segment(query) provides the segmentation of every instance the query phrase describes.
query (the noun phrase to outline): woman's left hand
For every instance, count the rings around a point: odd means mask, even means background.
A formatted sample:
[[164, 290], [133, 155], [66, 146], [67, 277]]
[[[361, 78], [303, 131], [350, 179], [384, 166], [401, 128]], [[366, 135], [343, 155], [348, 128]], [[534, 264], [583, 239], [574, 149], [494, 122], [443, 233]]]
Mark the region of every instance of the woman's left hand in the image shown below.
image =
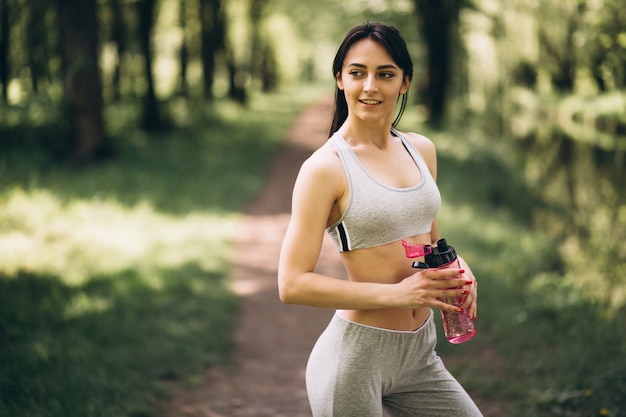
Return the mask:
[[466, 289], [470, 292], [466, 295], [461, 307], [467, 312], [468, 317], [473, 320], [478, 320], [477, 311], [477, 290], [478, 284], [476, 279], [474, 275], [469, 266], [461, 256], [457, 256], [460, 264], [460, 268], [465, 271], [462, 277], [467, 279], [473, 281], [473, 284], [465, 286], [464, 289]]

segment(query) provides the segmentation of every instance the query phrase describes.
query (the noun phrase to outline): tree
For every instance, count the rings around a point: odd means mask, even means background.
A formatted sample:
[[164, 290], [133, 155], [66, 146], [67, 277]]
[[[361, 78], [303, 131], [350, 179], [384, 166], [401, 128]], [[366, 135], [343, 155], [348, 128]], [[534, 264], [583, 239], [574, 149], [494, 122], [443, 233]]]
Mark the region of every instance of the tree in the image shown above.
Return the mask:
[[138, 0], [136, 6], [139, 23], [139, 43], [144, 59], [144, 74], [147, 84], [147, 90], [144, 96], [141, 126], [148, 131], [155, 131], [163, 127], [164, 125], [155, 90], [155, 85], [152, 66], [153, 62], [153, 55], [151, 45], [151, 40], [154, 22], [154, 16], [156, 0]]
[[553, 11], [545, 5], [541, 6], [544, 13], [544, 19], [557, 17], [562, 21], [562, 25], [554, 25], [544, 24], [539, 27], [539, 36], [543, 60], [550, 73], [553, 85], [558, 91], [568, 93], [573, 91], [576, 81], [576, 71], [579, 64], [579, 60], [575, 40], [576, 33], [581, 29], [583, 17], [587, 8], [586, 0], [578, 0], [574, 2], [555, 3]]
[[98, 25], [95, 0], [57, 0], [57, 19], [59, 31], [59, 43], [61, 56], [64, 92], [65, 113], [69, 126], [69, 132], [72, 145], [72, 158], [79, 163], [88, 163], [101, 156], [107, 144], [104, 125], [102, 92], [98, 61]]
[[588, 6], [591, 10], [591, 17], [589, 25], [584, 29], [587, 36], [586, 50], [580, 55], [589, 58], [591, 71], [600, 92], [612, 89], [623, 89], [626, 85], [626, 27], [624, 23], [626, 16], [626, 8], [624, 8], [621, 0], [605, 0], [601, 2], [590, 2]]
[[250, 71], [252, 77], [260, 78], [262, 82], [262, 87], [264, 92], [269, 92], [275, 87], [276, 77], [275, 65], [272, 47], [263, 35], [261, 25], [267, 8], [268, 0], [251, 0], [250, 7], [251, 38], [250, 43]]
[[416, 10], [420, 24], [420, 31], [423, 37], [427, 53], [427, 72], [426, 81], [423, 87], [422, 95], [429, 114], [429, 123], [434, 126], [439, 126], [443, 120], [446, 110], [447, 94], [451, 76], [451, 63], [455, 46], [459, 45], [458, 38], [458, 25], [460, 9], [465, 5], [465, 0], [414, 0]]
[[38, 93], [40, 80], [45, 77], [49, 80], [51, 79], [49, 68], [49, 64], [54, 46], [54, 31], [46, 23], [46, 16], [50, 13], [51, 9], [50, 4], [44, 0], [31, 0], [30, 7], [24, 10], [27, 16], [26, 31], [25, 36], [27, 60], [33, 93]]
[[9, 63], [10, 33], [9, 0], [0, 0], [0, 82], [2, 85], [2, 99], [4, 103], [8, 102]]
[[184, 97], [188, 96], [188, 75], [189, 53], [188, 41], [187, 8], [187, 0], [181, 0], [179, 4], [179, 23], [183, 35], [179, 52], [179, 66], [180, 78], [178, 88], [178, 94]]
[[111, 20], [111, 32], [110, 36], [115, 46], [116, 50], [117, 59], [113, 73], [112, 81], [113, 99], [117, 102], [121, 97], [121, 85], [122, 63], [124, 54], [127, 50], [127, 30], [122, 7], [119, 0], [110, 0], [110, 10], [112, 15]]
[[213, 86], [215, 77], [216, 61], [216, 56], [219, 52], [224, 50], [225, 42], [225, 35], [226, 17], [221, 0], [200, 0], [200, 5], [201, 37], [202, 42], [201, 51], [201, 56], [203, 75], [203, 92], [205, 101], [212, 101], [214, 98]]

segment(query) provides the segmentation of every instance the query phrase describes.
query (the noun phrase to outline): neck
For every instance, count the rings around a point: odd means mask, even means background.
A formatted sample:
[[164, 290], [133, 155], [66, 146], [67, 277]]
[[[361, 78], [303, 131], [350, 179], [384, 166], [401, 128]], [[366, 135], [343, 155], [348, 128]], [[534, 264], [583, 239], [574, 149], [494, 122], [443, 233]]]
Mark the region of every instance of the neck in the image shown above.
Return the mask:
[[384, 146], [388, 141], [390, 137], [391, 122], [385, 123], [366, 123], [359, 121], [356, 123], [348, 117], [348, 118], [338, 131], [342, 137], [352, 144], [363, 143], [373, 143], [379, 146]]

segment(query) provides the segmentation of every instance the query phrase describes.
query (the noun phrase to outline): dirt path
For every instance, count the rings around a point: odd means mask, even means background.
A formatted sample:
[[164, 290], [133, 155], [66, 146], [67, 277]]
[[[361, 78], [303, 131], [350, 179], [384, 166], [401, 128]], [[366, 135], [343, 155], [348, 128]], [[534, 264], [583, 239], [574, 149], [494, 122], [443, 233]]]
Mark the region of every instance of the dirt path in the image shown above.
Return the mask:
[[[204, 382], [193, 390], [173, 386], [168, 402], [163, 407], [158, 417], [311, 417], [304, 384], [304, 371], [309, 352], [333, 313], [322, 309], [283, 305], [278, 298], [276, 281], [277, 263], [281, 242], [288, 223], [292, 187], [301, 163], [326, 140], [329, 120], [332, 110], [332, 99], [325, 99], [304, 110], [289, 133], [286, 145], [273, 161], [267, 186], [250, 208], [239, 237], [238, 252], [246, 255], [239, 258], [234, 270], [235, 290], [244, 300], [236, 337], [237, 348], [234, 354], [234, 365], [209, 369], [204, 376]], [[318, 266], [320, 272], [339, 277], [344, 275], [333, 244], [326, 238]], [[499, 407], [476, 400], [487, 417], [501, 415]], [[487, 413], [484, 406], [493, 412]]]
[[[170, 401], [166, 406], [160, 417], [311, 417], [304, 385], [304, 368], [310, 350], [333, 312], [313, 308], [283, 305], [277, 296], [276, 273], [279, 250], [289, 219], [291, 191], [300, 165], [310, 154], [326, 140], [327, 128], [332, 110], [332, 100], [327, 99], [307, 108], [298, 118], [289, 134], [287, 144], [272, 162], [268, 185], [250, 208], [239, 237], [238, 252], [246, 255], [238, 259], [234, 272], [236, 292], [244, 298], [239, 324], [236, 334], [237, 349], [234, 355], [235, 365], [231, 367], [212, 368], [207, 371], [202, 385], [190, 391], [174, 386]], [[326, 240], [318, 270], [341, 276], [342, 272], [331, 242]]]

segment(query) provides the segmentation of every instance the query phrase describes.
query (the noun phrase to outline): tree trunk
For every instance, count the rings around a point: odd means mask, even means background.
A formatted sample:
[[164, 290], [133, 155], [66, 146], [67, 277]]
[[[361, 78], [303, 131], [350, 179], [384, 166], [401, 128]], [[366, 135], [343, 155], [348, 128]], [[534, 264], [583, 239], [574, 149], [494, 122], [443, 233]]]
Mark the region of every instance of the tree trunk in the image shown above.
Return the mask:
[[184, 97], [188, 96], [188, 64], [189, 58], [187, 26], [187, 0], [180, 0], [179, 24], [183, 34], [179, 54], [180, 75], [178, 89], [178, 94]]
[[26, 34], [25, 33], [27, 57], [32, 89], [35, 94], [39, 91], [39, 84], [43, 77], [51, 81], [52, 78], [49, 67], [51, 56], [50, 50], [54, 48], [50, 44], [48, 38], [51, 28], [48, 27], [45, 17], [50, 9], [49, 3], [45, 0], [31, 0], [27, 13], [28, 16]]
[[116, 48], [117, 61], [114, 70], [112, 80], [113, 101], [119, 101], [121, 98], [121, 85], [122, 63], [124, 55], [127, 49], [127, 32], [123, 12], [123, 7], [120, 3], [120, 0], [110, 0], [110, 5], [112, 17], [111, 28], [111, 36]]
[[225, 17], [221, 0], [200, 0], [201, 38], [202, 42], [201, 51], [201, 55], [203, 75], [203, 92], [205, 101], [209, 102], [214, 99], [214, 94], [213, 87], [215, 75], [216, 61], [216, 54], [224, 49], [225, 27]]
[[557, 8], [558, 18], [561, 26], [565, 28], [564, 38], [555, 38], [553, 34], [551, 38], [550, 26], [542, 25], [539, 29], [539, 33], [540, 45], [544, 54], [548, 58], [554, 63], [551, 70], [552, 84], [559, 92], [570, 93], [573, 91], [576, 84], [576, 70], [579, 63], [578, 55], [579, 51], [576, 46], [575, 37], [580, 31], [583, 24], [587, 7], [586, 0], [581, 0], [575, 3], [575, 10], [569, 10], [570, 3], [564, 2], [560, 3], [564, 8]]
[[264, 51], [263, 39], [261, 32], [261, 24], [265, 9], [267, 4], [267, 0], [251, 0], [250, 5], [251, 38], [250, 41], [250, 75], [254, 78], [262, 78]]
[[242, 105], [247, 104], [247, 94], [245, 86], [247, 77], [247, 73], [238, 67], [232, 54], [227, 54], [227, 64], [229, 76], [229, 92], [228, 94], [230, 99]]
[[262, 81], [262, 88], [263, 92], [267, 93], [271, 92], [275, 90], [278, 84], [278, 76], [276, 59], [272, 47], [268, 45], [265, 49], [263, 54], [261, 71]]
[[0, 0], [0, 82], [2, 85], [2, 99], [4, 103], [8, 103], [9, 63], [9, 59], [8, 61], [10, 42], [9, 9], [9, 0]]
[[88, 163], [101, 156], [107, 145], [104, 125], [102, 92], [98, 61], [98, 29], [95, 0], [57, 0], [57, 15], [58, 19], [60, 48], [64, 81], [64, 97], [65, 109], [70, 131], [72, 146], [72, 159], [79, 163]]
[[421, 32], [426, 46], [427, 54], [427, 79], [422, 83], [424, 90], [421, 94], [429, 113], [429, 123], [436, 127], [440, 125], [446, 113], [448, 88], [451, 77], [451, 70], [452, 52], [458, 36], [454, 34], [457, 27], [462, 0], [414, 0], [416, 10], [419, 16]]
[[136, 3], [139, 20], [139, 44], [144, 57], [144, 74], [147, 84], [147, 89], [143, 101], [142, 127], [149, 131], [155, 131], [163, 127], [162, 117], [160, 113], [159, 104], [156, 96], [154, 80], [152, 68], [153, 64], [153, 60], [151, 44], [151, 39], [154, 20], [155, 0], [140, 0]]

